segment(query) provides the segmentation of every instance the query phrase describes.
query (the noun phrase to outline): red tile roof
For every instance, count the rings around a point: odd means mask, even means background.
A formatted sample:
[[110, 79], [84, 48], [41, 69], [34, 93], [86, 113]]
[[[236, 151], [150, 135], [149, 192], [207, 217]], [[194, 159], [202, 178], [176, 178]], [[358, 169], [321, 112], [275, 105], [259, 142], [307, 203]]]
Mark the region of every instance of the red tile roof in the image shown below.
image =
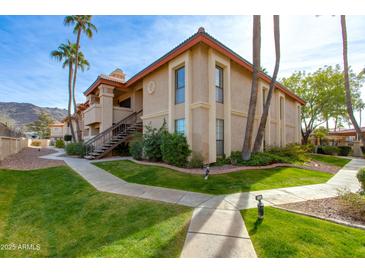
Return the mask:
[[[184, 41], [167, 53], [145, 68], [136, 74], [124, 83], [116, 80], [106, 79], [103, 76], [99, 76], [96, 80], [83, 94], [87, 95], [90, 93], [99, 85], [103, 83], [108, 84], [107, 81], [113, 86], [121, 88], [127, 88], [150, 73], [157, 69], [171, 60], [189, 49], [199, 43], [203, 43], [211, 47], [251, 72], [253, 71], [253, 65], [248, 61], [232, 50], [204, 31], [204, 28], [199, 28], [198, 32], [193, 35]], [[276, 82], [275, 86], [288, 96], [299, 102], [300, 104], [304, 105], [305, 101], [278, 82]], [[267, 83], [271, 83], [271, 77], [261, 71], [258, 76]]]

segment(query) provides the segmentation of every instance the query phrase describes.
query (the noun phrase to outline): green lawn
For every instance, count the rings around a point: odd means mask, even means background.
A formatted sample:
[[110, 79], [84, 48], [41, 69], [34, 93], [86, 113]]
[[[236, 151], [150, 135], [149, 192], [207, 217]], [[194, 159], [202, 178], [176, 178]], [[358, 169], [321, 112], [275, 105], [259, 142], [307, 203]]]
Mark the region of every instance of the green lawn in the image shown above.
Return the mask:
[[257, 222], [257, 209], [252, 209], [241, 211], [247, 228], [256, 251], [259, 257], [274, 258], [285, 258], [289, 257], [300, 258], [314, 258], [325, 257], [329, 258], [338, 257], [365, 257], [365, 234], [363, 230], [352, 228], [313, 218], [300, 215], [269, 207], [265, 208], [265, 219], [261, 222]]
[[310, 154], [309, 157], [314, 160], [326, 163], [327, 164], [334, 165], [340, 167], [342, 167], [351, 161], [350, 159], [347, 159], [334, 156], [319, 154]]
[[333, 175], [321, 172], [294, 168], [280, 168], [242, 171], [218, 175], [210, 175], [208, 180], [204, 180], [202, 175], [192, 175], [172, 170], [167, 168], [137, 164], [130, 161], [123, 160], [121, 161], [108, 161], [95, 163], [95, 165], [129, 182], [162, 187], [178, 189], [189, 191], [213, 194], [225, 194], [277, 188], [324, 183]]
[[68, 167], [55, 167], [44, 169], [25, 171], [0, 170], [0, 244], [40, 244], [40, 250], [0, 250], [0, 257], [179, 257], [185, 238], [187, 229], [192, 212], [190, 208], [168, 204], [130, 198], [114, 194], [98, 192], [90, 185]]

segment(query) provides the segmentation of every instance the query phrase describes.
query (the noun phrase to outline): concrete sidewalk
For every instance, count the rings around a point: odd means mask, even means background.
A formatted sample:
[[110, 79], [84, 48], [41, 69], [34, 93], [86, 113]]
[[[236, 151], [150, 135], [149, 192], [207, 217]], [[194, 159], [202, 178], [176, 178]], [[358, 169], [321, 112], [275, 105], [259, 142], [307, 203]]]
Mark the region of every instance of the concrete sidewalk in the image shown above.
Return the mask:
[[181, 256], [186, 257], [226, 257], [257, 257], [240, 213], [242, 209], [254, 208], [258, 205], [255, 196], [262, 193], [265, 205], [277, 205], [308, 200], [335, 197], [343, 190], [355, 192], [361, 188], [356, 176], [358, 169], [365, 166], [365, 159], [354, 159], [345, 166], [326, 183], [322, 184], [240, 193], [225, 195], [212, 195], [158, 187], [129, 183], [97, 167], [85, 159], [65, 157], [59, 157], [65, 152], [61, 151], [41, 158], [63, 160], [74, 170], [94, 186], [97, 190], [140, 198], [182, 205], [195, 208]]

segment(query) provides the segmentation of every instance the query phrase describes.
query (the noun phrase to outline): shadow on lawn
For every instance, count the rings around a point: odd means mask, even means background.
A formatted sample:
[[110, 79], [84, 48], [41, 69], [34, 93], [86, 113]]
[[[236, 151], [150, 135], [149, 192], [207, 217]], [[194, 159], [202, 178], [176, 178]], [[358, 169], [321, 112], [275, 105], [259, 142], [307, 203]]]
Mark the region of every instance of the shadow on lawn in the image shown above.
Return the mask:
[[[3, 231], [0, 235], [0, 242], [5, 243], [9, 242], [20, 243], [41, 243], [41, 251], [31, 251], [1, 252], [0, 257], [87, 257], [91, 254], [106, 254], [105, 257], [123, 257], [123, 254], [127, 254], [131, 257], [146, 256], [151, 257], [162, 256], [167, 257], [178, 256], [184, 241], [189, 218], [190, 208], [131, 198], [119, 195], [99, 192], [67, 167], [59, 167], [38, 170], [17, 172], [15, 176], [11, 170], [3, 172], [3, 179], [0, 183], [0, 188], [5, 188], [10, 184], [16, 191], [6, 210], [2, 212], [0, 207], [0, 216], [7, 216], [3, 225]], [[136, 253], [130, 253], [127, 245], [136, 246]], [[139, 242], [144, 240], [146, 244], [138, 247]], [[112, 246], [119, 241], [119, 245]], [[125, 248], [126, 252], [119, 252]], [[150, 244], [148, 237], [152, 239]], [[145, 253], [144, 248], [149, 249]]]

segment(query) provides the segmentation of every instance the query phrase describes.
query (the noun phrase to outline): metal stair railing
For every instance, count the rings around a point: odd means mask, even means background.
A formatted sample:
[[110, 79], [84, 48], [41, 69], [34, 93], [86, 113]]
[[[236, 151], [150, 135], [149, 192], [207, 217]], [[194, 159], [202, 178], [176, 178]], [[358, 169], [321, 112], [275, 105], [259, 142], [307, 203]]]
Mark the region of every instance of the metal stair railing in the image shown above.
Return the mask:
[[88, 140], [84, 143], [85, 148], [86, 156], [89, 155], [95, 151], [98, 147], [102, 147], [104, 145], [108, 143], [116, 136], [123, 133], [128, 134], [127, 130], [138, 122], [141, 121], [141, 117], [143, 112], [143, 110], [139, 110], [141, 111], [135, 112], [120, 121], [114, 125]]

